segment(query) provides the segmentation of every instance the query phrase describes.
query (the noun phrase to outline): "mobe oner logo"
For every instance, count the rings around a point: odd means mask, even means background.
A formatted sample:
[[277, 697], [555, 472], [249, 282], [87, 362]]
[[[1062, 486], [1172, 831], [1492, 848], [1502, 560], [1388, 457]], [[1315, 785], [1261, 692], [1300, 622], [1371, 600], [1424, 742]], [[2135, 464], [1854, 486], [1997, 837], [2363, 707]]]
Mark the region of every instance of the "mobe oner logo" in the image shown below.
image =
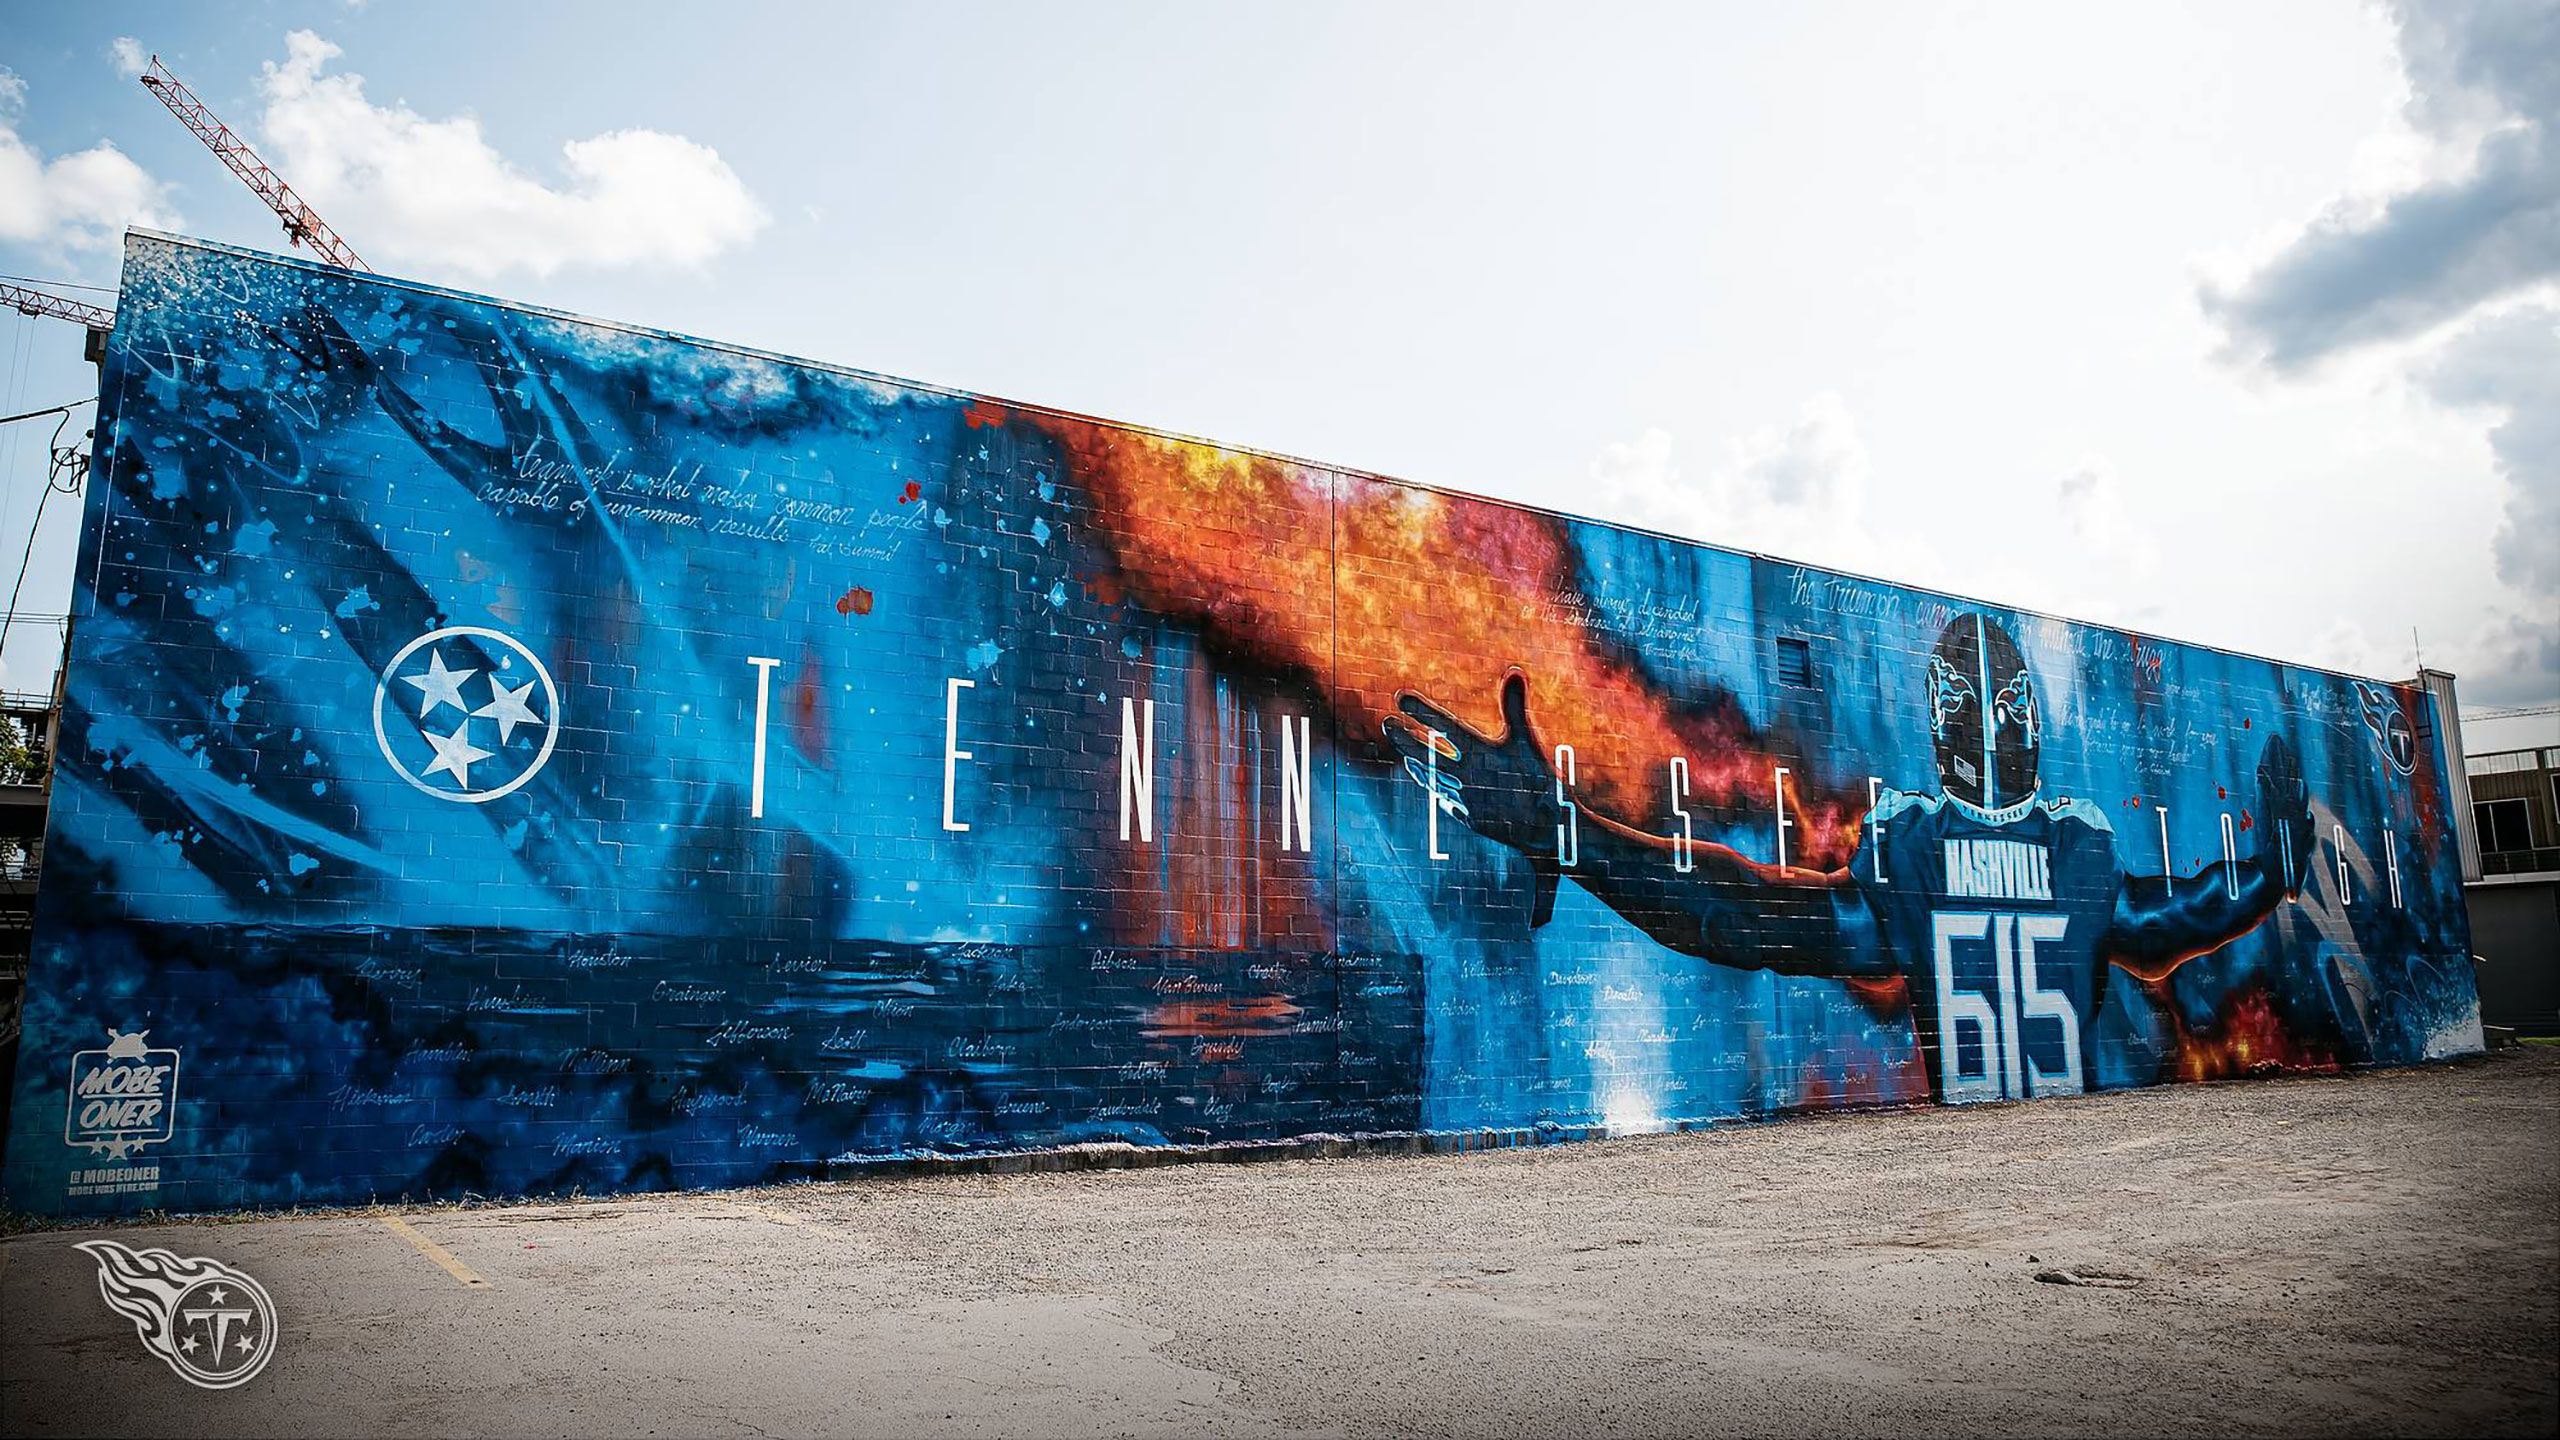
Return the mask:
[[168, 1141], [173, 1134], [179, 1055], [177, 1049], [148, 1047], [148, 1030], [123, 1033], [110, 1027], [107, 1048], [78, 1051], [73, 1054], [65, 1123], [65, 1144], [85, 1147], [117, 1160], [142, 1147]]
[[115, 1241], [95, 1240], [76, 1244], [98, 1263], [100, 1293], [110, 1309], [130, 1320], [146, 1348], [189, 1383], [208, 1389], [230, 1389], [246, 1383], [264, 1368], [276, 1347], [277, 1313], [272, 1299], [258, 1282], [234, 1268], [207, 1258], [182, 1258], [165, 1249], [136, 1251]]

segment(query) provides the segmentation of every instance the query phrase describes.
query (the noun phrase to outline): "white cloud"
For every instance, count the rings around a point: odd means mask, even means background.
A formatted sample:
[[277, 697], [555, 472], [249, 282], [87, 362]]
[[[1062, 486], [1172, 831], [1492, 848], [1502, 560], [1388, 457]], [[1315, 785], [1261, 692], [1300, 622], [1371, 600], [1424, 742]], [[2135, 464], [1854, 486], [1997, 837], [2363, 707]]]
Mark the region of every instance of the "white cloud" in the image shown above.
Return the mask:
[[1596, 514], [1722, 546], [1861, 573], [1916, 579], [1935, 571], [1934, 557], [1913, 546], [1888, 544], [1876, 534], [1865, 506], [1870, 460], [1854, 419], [1838, 395], [1825, 392], [1803, 403], [1793, 423], [1727, 441], [1721, 462], [1693, 479], [1674, 460], [1673, 436], [1651, 428], [1633, 441], [1607, 445], [1590, 466]]
[[286, 60], [263, 67], [261, 135], [272, 159], [307, 199], [373, 263], [484, 280], [516, 269], [544, 276], [570, 264], [610, 267], [701, 264], [750, 240], [767, 222], [767, 212], [715, 150], [682, 137], [644, 129], [617, 129], [562, 146], [563, 185], [550, 185], [516, 167], [487, 142], [476, 119], [466, 114], [434, 120], [402, 105], [379, 106], [366, 99], [360, 75], [323, 73], [340, 48], [307, 30], [288, 35]]
[[2482, 614], [2477, 628], [2441, 650], [2434, 641], [2428, 642], [2428, 661], [2434, 668], [2454, 670], [2461, 678], [2461, 692], [2467, 703], [2488, 706], [2545, 702], [2560, 694], [2560, 626], [2550, 614], [2490, 612]]
[[148, 55], [141, 43], [133, 36], [118, 36], [109, 44], [109, 56], [119, 73], [129, 78], [141, 76], [148, 67]]
[[[2407, 96], [2403, 124], [2417, 143], [2406, 189], [2377, 197], [2349, 190], [2241, 279], [2201, 286], [2199, 300], [2224, 331], [2229, 355], [2279, 376], [2293, 376], [2362, 350], [2400, 368], [2415, 390], [2440, 405], [2484, 414], [2492, 462], [2505, 486], [2503, 515], [2491, 548], [2495, 575], [2522, 603], [2482, 611], [2475, 630], [2439, 646], [2430, 658], [2462, 668], [2472, 698], [2544, 699], [2560, 694], [2560, 5], [2548, 0], [2399, 0], [2393, 7]], [[2313, 642], [2344, 668], [2363, 641], [2335, 624]]]
[[2499, 577], [2514, 588], [2548, 601], [2545, 616], [2560, 618], [2560, 305], [2538, 302], [2487, 316], [2458, 331], [2435, 355], [2419, 377], [2426, 391], [2442, 405], [2486, 409], [2496, 417], [2488, 436], [2495, 464], [2509, 488], [2493, 551]]
[[2340, 617], [2312, 637], [2303, 647], [2303, 654], [2311, 664], [2352, 674], [2373, 676], [2405, 674], [2413, 668], [2404, 651], [2377, 644], [2357, 621]]
[[18, 134], [14, 122], [26, 99], [24, 81], [13, 73], [0, 68], [0, 242], [23, 244], [53, 253], [112, 249], [131, 223], [171, 229], [180, 223], [164, 186], [108, 142], [50, 159]]
[[2206, 283], [2199, 292], [2205, 310], [2223, 325], [2233, 356], [2294, 374], [2356, 347], [2420, 337], [2501, 298], [2560, 280], [2560, 66], [2560, 7], [2545, 0], [2402, 0], [2394, 7], [2408, 97], [2403, 111], [2408, 133], [2428, 155], [2404, 167], [2418, 181], [2395, 193], [2374, 197], [2351, 189], [2334, 200], [2296, 236], [2237, 281]]
[[2497, 579], [2525, 598], [2520, 609], [2484, 613], [2478, 630], [2451, 647], [2470, 697], [2486, 701], [2539, 701], [2560, 695], [2560, 303], [2541, 301], [2495, 310], [2466, 323], [2429, 357], [2417, 376], [2420, 387], [2439, 404], [2482, 411], [2492, 420], [2487, 435], [2492, 461], [2505, 485], [2503, 510], [2491, 551]]
[[2112, 468], [2104, 459], [2086, 457], [2056, 484], [2057, 510], [2080, 544], [2041, 555], [1966, 553], [1954, 558], [1908, 533], [1887, 531], [1868, 506], [1872, 461], [1855, 419], [1839, 396], [1826, 392], [1805, 401], [1792, 423], [1728, 440], [1718, 463], [1694, 478], [1677, 463], [1674, 437], [1652, 428], [1634, 440], [1606, 446], [1589, 467], [1588, 512], [1731, 548], [2104, 624], [2150, 625], [2162, 618], [2159, 605], [2141, 599], [2159, 558], [2147, 531], [2128, 511]]
[[2057, 495], [2063, 517], [2083, 557], [2118, 564], [2136, 578], [2147, 578], [2157, 571], [2158, 552], [2148, 532], [2126, 508], [2114, 467], [2101, 457], [2085, 456], [2057, 482]]

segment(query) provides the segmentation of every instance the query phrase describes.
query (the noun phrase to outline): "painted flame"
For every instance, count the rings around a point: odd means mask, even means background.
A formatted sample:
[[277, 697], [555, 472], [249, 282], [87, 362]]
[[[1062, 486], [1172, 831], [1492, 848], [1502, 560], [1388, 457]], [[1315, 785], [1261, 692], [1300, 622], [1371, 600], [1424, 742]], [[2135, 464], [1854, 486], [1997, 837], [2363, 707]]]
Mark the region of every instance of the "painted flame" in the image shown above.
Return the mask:
[[2292, 1034], [2275, 1008], [2269, 991], [2255, 984], [2230, 996], [2210, 1030], [2193, 1032], [2184, 1025], [2174, 1005], [2159, 997], [2173, 1031], [2172, 1061], [2181, 1080], [2200, 1081], [2282, 1072], [2334, 1072], [2341, 1068], [2335, 1055]]
[[[1371, 752], [1402, 691], [1424, 696], [1487, 736], [1501, 733], [1499, 691], [1511, 667], [1528, 676], [1530, 713], [1543, 746], [1573, 745], [1581, 799], [1637, 828], [1658, 829], [1669, 820], [1668, 761], [1687, 758], [1693, 804], [1737, 817], [1773, 808], [1773, 769], [1798, 764], [1772, 750], [1729, 693], [1669, 696], [1580, 612], [1573, 596], [1575, 563], [1564, 521], [1544, 514], [1084, 422], [1023, 416], [1059, 444], [1110, 526], [1120, 577], [1130, 596], [1155, 612], [1203, 627], [1221, 645], [1288, 672], [1330, 681], [1344, 745]], [[1791, 858], [1805, 868], [1836, 869], [1855, 850], [1865, 793], [1819, 789], [1790, 773]]]
[[79, 1241], [75, 1247], [89, 1254], [97, 1264], [100, 1294], [110, 1309], [130, 1320], [146, 1347], [165, 1360], [176, 1361], [174, 1308], [180, 1296], [197, 1281], [227, 1276], [231, 1273], [214, 1261], [184, 1259], [165, 1249], [135, 1250], [112, 1240]]

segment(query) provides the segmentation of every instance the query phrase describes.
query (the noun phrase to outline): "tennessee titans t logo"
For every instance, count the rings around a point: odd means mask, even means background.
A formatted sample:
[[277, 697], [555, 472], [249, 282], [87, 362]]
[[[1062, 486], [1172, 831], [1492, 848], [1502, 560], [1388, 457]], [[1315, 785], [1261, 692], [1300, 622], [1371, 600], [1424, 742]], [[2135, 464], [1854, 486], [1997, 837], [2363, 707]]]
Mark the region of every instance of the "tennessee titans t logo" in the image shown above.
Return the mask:
[[131, 1322], [146, 1349], [187, 1382], [205, 1389], [230, 1389], [246, 1383], [267, 1366], [277, 1340], [277, 1313], [273, 1300], [258, 1282], [235, 1268], [211, 1259], [180, 1257], [165, 1249], [137, 1250], [112, 1240], [91, 1240], [75, 1244], [97, 1263], [100, 1294], [110, 1309]]

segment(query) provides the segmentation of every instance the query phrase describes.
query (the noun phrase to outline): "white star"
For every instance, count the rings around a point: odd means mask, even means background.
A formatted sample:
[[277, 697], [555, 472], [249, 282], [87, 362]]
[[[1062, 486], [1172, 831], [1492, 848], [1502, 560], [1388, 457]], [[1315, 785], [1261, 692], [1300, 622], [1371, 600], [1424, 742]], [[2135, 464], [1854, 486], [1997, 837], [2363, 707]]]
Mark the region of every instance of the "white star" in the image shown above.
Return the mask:
[[245, 1330], [235, 1339], [235, 1345], [245, 1353], [254, 1353], [256, 1346], [256, 1341], [251, 1334]]
[[191, 1354], [198, 1348], [199, 1343], [192, 1335], [183, 1339], [180, 1343], [180, 1348], [184, 1353]]
[[545, 722], [524, 702], [537, 682], [529, 680], [512, 692], [501, 684], [494, 673], [488, 679], [493, 698], [489, 704], [471, 712], [474, 716], [494, 719], [499, 726], [501, 746], [508, 743], [517, 725], [527, 723], [539, 725]]
[[406, 682], [420, 688], [425, 701], [420, 713], [422, 717], [433, 714], [438, 707], [448, 704], [470, 713], [460, 694], [462, 684], [477, 673], [477, 669], [450, 670], [445, 666], [439, 649], [431, 648], [429, 670], [424, 676], [402, 676]]
[[226, 1303], [228, 1295], [227, 1289], [218, 1285], [210, 1292], [210, 1302], [218, 1306]]
[[435, 752], [437, 758], [427, 766], [424, 773], [429, 776], [442, 770], [453, 774], [462, 790], [469, 790], [468, 769], [471, 763], [491, 757], [492, 753], [471, 745], [467, 739], [468, 718], [449, 736], [438, 736], [429, 731], [423, 734]]

